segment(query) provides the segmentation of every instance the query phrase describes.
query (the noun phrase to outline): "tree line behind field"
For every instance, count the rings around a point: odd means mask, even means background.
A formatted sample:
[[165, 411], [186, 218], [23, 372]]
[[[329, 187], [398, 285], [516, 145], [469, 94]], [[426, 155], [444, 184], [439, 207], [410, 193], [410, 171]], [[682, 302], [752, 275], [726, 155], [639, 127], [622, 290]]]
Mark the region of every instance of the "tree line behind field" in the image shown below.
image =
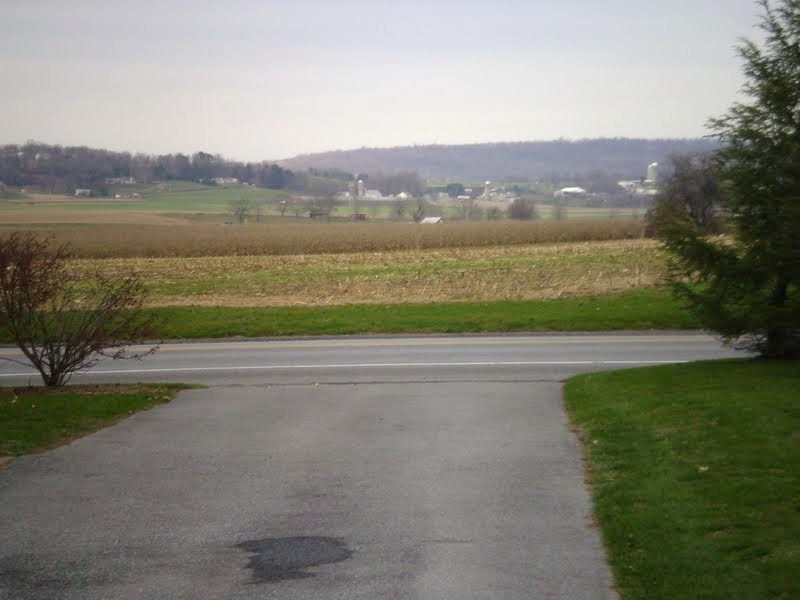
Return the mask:
[[72, 194], [77, 189], [90, 189], [95, 195], [107, 195], [114, 181], [148, 184], [157, 181], [186, 180], [214, 185], [217, 178], [232, 179], [270, 189], [285, 189], [306, 182], [307, 178], [277, 165], [265, 162], [249, 163], [228, 160], [217, 154], [199, 152], [189, 155], [179, 153], [162, 155], [134, 154], [84, 147], [69, 147], [31, 142], [24, 145], [8, 145], [0, 147], [0, 181], [10, 187], [29, 188], [51, 194]]
[[370, 173], [310, 168], [296, 172], [269, 162], [242, 162], [229, 160], [219, 155], [200, 151], [190, 155], [180, 153], [160, 155], [109, 151], [82, 146], [66, 147], [29, 141], [26, 145], [8, 145], [0, 147], [0, 183], [13, 188], [26, 188], [50, 194], [73, 194], [76, 189], [90, 189], [93, 195], [105, 196], [111, 194], [112, 186], [126, 183], [147, 184], [168, 181], [192, 181], [214, 186], [219, 181], [236, 181], [268, 189], [287, 190], [301, 194], [322, 197], [345, 191], [354, 179], [362, 179], [367, 187], [378, 190], [385, 195], [394, 195], [404, 192], [413, 196], [420, 196], [425, 192], [426, 182], [414, 172], [399, 172], [385, 173], [378, 169]]

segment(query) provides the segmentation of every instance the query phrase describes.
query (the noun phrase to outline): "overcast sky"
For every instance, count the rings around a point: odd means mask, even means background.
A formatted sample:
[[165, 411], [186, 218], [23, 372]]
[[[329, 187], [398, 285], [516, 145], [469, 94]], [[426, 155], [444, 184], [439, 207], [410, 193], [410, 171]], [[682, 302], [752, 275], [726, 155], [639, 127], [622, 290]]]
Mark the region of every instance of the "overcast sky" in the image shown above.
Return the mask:
[[727, 110], [744, 80], [734, 46], [739, 36], [758, 38], [758, 8], [753, 0], [284, 0], [158, 0], [1, 0], [0, 11], [0, 143], [23, 143], [27, 140], [153, 153], [208, 151], [241, 160], [279, 159], [302, 153], [357, 147], [601, 137], [690, 137], [704, 135], [706, 120]]

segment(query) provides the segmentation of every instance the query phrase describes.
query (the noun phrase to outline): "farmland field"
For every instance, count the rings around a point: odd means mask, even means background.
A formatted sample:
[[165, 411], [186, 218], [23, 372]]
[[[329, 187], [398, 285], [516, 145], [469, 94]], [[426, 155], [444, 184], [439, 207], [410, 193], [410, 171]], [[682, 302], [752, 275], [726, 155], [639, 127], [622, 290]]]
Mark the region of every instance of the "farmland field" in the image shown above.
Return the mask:
[[112, 277], [132, 272], [138, 273], [150, 288], [150, 306], [305, 306], [377, 303], [410, 303], [544, 299], [570, 296], [611, 293], [659, 284], [662, 278], [663, 259], [656, 243], [646, 240], [430, 249], [319, 254], [90, 259], [75, 260], [71, 266], [83, 276], [96, 271]]
[[[116, 185], [110, 187], [110, 197], [78, 198], [69, 196], [31, 193], [25, 194], [6, 194], [6, 199], [0, 201], [0, 226], [21, 226], [33, 224], [106, 224], [113, 223], [136, 224], [164, 224], [177, 225], [182, 223], [209, 222], [221, 223], [231, 219], [228, 204], [247, 197], [253, 207], [249, 221], [278, 219], [281, 201], [287, 202], [286, 218], [298, 216], [307, 219], [307, 202], [284, 190], [273, 190], [242, 185], [209, 186], [187, 181], [174, 181], [170, 183], [142, 185]], [[384, 221], [389, 220], [410, 221], [413, 201], [404, 203], [388, 200], [378, 201], [361, 201], [356, 208], [341, 202], [332, 208], [331, 217], [346, 218], [354, 211], [364, 213], [371, 220]], [[595, 219], [599, 220], [639, 218], [642, 214], [639, 210], [577, 207], [566, 207], [565, 217], [569, 219]], [[442, 204], [426, 204], [426, 215], [458, 219], [460, 211], [456, 200]], [[487, 208], [491, 206], [505, 216], [508, 206], [505, 202], [485, 203], [477, 202], [477, 217], [483, 217]], [[545, 221], [553, 218], [552, 206], [537, 201], [538, 215]], [[256, 206], [260, 214], [255, 216]]]
[[[334, 305], [529, 300], [612, 293], [660, 284], [663, 259], [655, 243], [641, 239], [643, 223], [635, 219], [572, 219], [561, 221], [466, 221], [424, 226], [409, 222], [358, 222], [320, 221], [268, 213], [285, 193], [243, 186], [211, 187], [179, 181], [167, 186], [129, 186], [121, 199], [74, 198], [38, 195], [1, 204], [0, 230], [30, 229], [51, 234], [57, 243], [68, 243], [76, 259], [71, 266], [84, 277], [96, 271], [115, 278], [136, 271], [150, 288], [150, 306], [329, 306]], [[228, 225], [227, 203], [244, 195], [263, 205], [262, 222]], [[391, 203], [376, 204], [382, 212], [392, 211]]]
[[[68, 242], [77, 256], [83, 258], [236, 256], [251, 255], [284, 255], [363, 252], [469, 247], [507, 246], [533, 244], [638, 239], [642, 233], [642, 223], [634, 220], [594, 221], [529, 222], [513, 221], [448, 223], [441, 225], [421, 225], [410, 223], [315, 223], [308, 219], [299, 221], [288, 218], [282, 221], [247, 225], [195, 224], [174, 226], [132, 222], [125, 224], [110, 223], [103, 225], [41, 223], [35, 229], [53, 234], [57, 242]], [[32, 229], [31, 223], [25, 227], [8, 226], [4, 229]], [[142, 213], [149, 218], [152, 213]]]
[[[0, 224], [23, 225], [27, 223], [152, 223], [163, 222], [176, 224], [180, 221], [175, 217], [189, 217], [196, 214], [214, 215], [219, 223], [230, 217], [228, 212], [229, 202], [247, 198], [254, 206], [261, 206], [265, 213], [269, 211], [279, 202], [291, 196], [285, 192], [241, 185], [231, 186], [206, 186], [190, 182], [174, 182], [169, 184], [145, 186], [115, 186], [111, 197], [79, 198], [61, 195], [29, 194], [22, 198], [0, 203]], [[113, 198], [114, 193], [119, 193], [123, 198]], [[173, 217], [163, 218], [169, 212]], [[135, 193], [139, 197], [130, 197]]]

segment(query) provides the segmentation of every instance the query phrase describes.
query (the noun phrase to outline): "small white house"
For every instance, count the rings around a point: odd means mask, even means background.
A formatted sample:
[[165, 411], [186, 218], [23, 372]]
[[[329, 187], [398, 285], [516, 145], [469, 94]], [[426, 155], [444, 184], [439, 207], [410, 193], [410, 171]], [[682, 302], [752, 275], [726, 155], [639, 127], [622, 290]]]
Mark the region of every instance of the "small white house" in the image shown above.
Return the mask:
[[90, 197], [93, 195], [91, 189], [76, 189], [74, 195], [77, 197]]
[[576, 196], [583, 195], [587, 193], [585, 189], [578, 187], [565, 187], [555, 192], [554, 195], [556, 197], [561, 197]]
[[426, 217], [422, 219], [419, 223], [422, 224], [439, 224], [444, 223], [444, 218], [440, 216], [434, 216], [432, 217]]

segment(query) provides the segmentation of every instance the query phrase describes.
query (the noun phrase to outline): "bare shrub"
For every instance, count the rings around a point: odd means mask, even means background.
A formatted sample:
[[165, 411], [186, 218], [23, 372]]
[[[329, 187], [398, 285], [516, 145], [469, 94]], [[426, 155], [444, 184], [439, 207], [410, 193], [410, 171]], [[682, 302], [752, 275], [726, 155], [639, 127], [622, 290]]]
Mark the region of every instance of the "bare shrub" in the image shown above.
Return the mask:
[[515, 198], [508, 209], [508, 215], [510, 219], [521, 220], [534, 220], [539, 218], [535, 203], [531, 200], [524, 198]]
[[243, 224], [253, 208], [253, 204], [248, 197], [242, 196], [237, 200], [231, 200], [228, 204], [228, 212], [235, 217], [240, 224]]
[[68, 382], [74, 372], [92, 367], [103, 357], [117, 358], [138, 358], [155, 351], [156, 347], [137, 353], [126, 353], [126, 347], [142, 340], [151, 320], [143, 314], [145, 287], [133, 274], [114, 281], [99, 274], [89, 279], [76, 276], [67, 266], [71, 251], [66, 244], [54, 245], [51, 238], [45, 238], [29, 232], [15, 232], [0, 240], [0, 305], [9, 333], [24, 355], [37, 370], [46, 386], [60, 386]]

